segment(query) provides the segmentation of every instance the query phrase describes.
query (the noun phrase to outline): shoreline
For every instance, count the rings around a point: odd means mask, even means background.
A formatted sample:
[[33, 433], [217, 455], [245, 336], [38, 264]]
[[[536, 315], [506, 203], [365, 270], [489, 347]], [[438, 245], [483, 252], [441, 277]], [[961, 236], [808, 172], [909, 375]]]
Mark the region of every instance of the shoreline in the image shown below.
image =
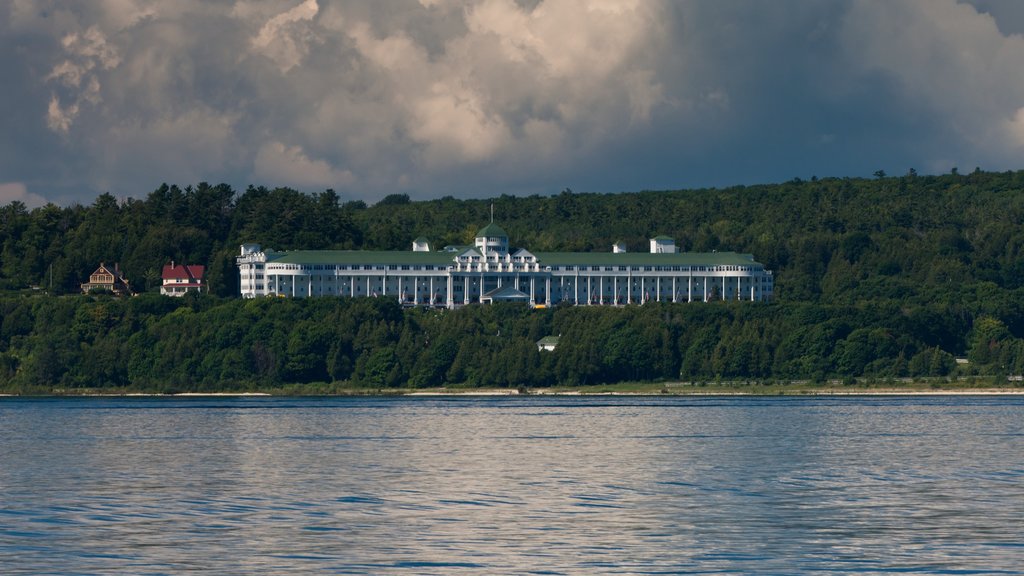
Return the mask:
[[0, 398], [131, 398], [230, 398], [263, 397], [300, 398], [325, 397], [400, 397], [423, 398], [454, 397], [559, 397], [563, 396], [584, 397], [628, 396], [659, 397], [883, 397], [906, 396], [1024, 396], [1024, 388], [967, 388], [940, 390], [886, 388], [880, 389], [840, 390], [836, 389], [806, 390], [793, 389], [765, 390], [756, 392], [740, 391], [661, 391], [563, 390], [533, 389], [524, 392], [514, 389], [434, 389], [408, 392], [398, 391], [352, 391], [348, 393], [326, 394], [276, 394], [269, 392], [188, 392], [169, 394], [137, 392], [111, 393], [92, 392], [88, 393], [61, 393], [37, 395], [23, 395], [0, 393]]

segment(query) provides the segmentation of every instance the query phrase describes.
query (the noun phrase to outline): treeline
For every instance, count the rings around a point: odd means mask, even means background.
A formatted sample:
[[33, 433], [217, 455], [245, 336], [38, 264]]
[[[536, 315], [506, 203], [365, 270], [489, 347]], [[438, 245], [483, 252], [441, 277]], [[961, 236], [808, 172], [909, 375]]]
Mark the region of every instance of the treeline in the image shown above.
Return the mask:
[[[162, 186], [142, 198], [120, 201], [105, 193], [88, 206], [26, 208], [17, 201], [0, 208], [0, 382], [10, 386], [99, 382], [111, 385], [197, 387], [337, 381], [379, 386], [436, 384], [517, 385], [606, 382], [627, 379], [791, 378], [940, 375], [966, 370], [997, 374], [1019, 374], [1024, 321], [1024, 171], [921, 176], [912, 172], [899, 177], [794, 180], [783, 184], [718, 189], [584, 195], [567, 190], [548, 196], [414, 202], [398, 193], [372, 206], [326, 191], [309, 194], [286, 188], [251, 187], [240, 193], [226, 185]], [[683, 250], [748, 252], [775, 272], [776, 301], [768, 305], [727, 303], [547, 311], [473, 307], [453, 312], [406, 310], [378, 301], [326, 300], [311, 302], [237, 300], [236, 256], [239, 243], [256, 242], [273, 249], [409, 249], [412, 238], [424, 235], [436, 246], [470, 243], [476, 230], [487, 222], [490, 204], [515, 245], [538, 251], [609, 251], [612, 241], [625, 241], [631, 251], [645, 251], [648, 237], [667, 233]], [[207, 265], [211, 298], [179, 300], [140, 297], [124, 300], [78, 296], [79, 286], [99, 262], [119, 263], [135, 290], [152, 293], [159, 284], [161, 266], [170, 260]], [[564, 341], [555, 354], [537, 354], [533, 342], [541, 336], [561, 333]], [[970, 367], [956, 367], [953, 357], [970, 357]], [[505, 369], [509, 358], [522, 358], [517, 370]]]
[[346, 200], [331, 190], [308, 194], [285, 188], [250, 187], [239, 194], [228, 185], [162, 186], [143, 198], [120, 201], [105, 193], [89, 206], [49, 206], [28, 210], [19, 201], [0, 207], [0, 289], [17, 290], [37, 285], [54, 293], [74, 293], [100, 262], [119, 263], [137, 292], [156, 289], [162, 265], [170, 260], [207, 265], [212, 292], [223, 297], [237, 295], [237, 273], [233, 260], [241, 243], [255, 242], [274, 249], [360, 249], [409, 250], [413, 237], [426, 236], [436, 246], [471, 243], [474, 232], [487, 222], [491, 203], [498, 222], [510, 233], [512, 245], [536, 251], [609, 251], [613, 241], [625, 241], [631, 251], [646, 251], [647, 239], [661, 233], [672, 236], [683, 250], [749, 252], [776, 273], [776, 294], [779, 301], [854, 304], [882, 300], [919, 303], [974, 304], [961, 300], [961, 292], [1014, 290], [1024, 285], [1024, 171], [1000, 173], [976, 172], [970, 174], [854, 179], [795, 180], [783, 184], [716, 189], [607, 194], [579, 194], [567, 189], [551, 196], [501, 197], [483, 200], [440, 199], [413, 203], [406, 195], [394, 194], [369, 207], [360, 200]]
[[[130, 298], [88, 296], [69, 298], [5, 298], [0, 301], [3, 322], [0, 331], [0, 391], [17, 392], [112, 388], [161, 392], [268, 389], [296, 383], [313, 392], [327, 382], [374, 389], [458, 386], [540, 387], [560, 384], [589, 385], [624, 381], [746, 379], [814, 379], [860, 376], [880, 378], [1019, 373], [1024, 372], [1024, 341], [1012, 336], [1001, 321], [987, 316], [975, 321], [966, 343], [970, 366], [961, 369], [944, 346], [945, 333], [963, 331], [962, 320], [937, 310], [918, 310], [909, 314], [897, 309], [796, 304], [720, 302], [694, 305], [650, 304], [621, 308], [575, 307], [535, 310], [518, 304], [476, 305], [453, 311], [405, 309], [390, 299], [223, 299], [211, 297], [166, 298], [151, 294]], [[554, 352], [539, 352], [535, 342], [548, 334], [562, 336]]]

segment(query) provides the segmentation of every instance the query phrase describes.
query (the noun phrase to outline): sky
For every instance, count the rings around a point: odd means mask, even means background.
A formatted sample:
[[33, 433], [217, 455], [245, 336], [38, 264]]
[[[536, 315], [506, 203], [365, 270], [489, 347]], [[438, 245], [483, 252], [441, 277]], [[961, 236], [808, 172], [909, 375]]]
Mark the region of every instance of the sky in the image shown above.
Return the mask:
[[142, 198], [162, 184], [228, 183], [241, 192], [249, 185], [284, 186], [311, 193], [333, 188], [345, 200], [375, 201], [398, 192], [417, 200], [451, 196], [469, 198], [575, 192], [609, 192], [730, 186], [832, 176], [869, 177], [879, 169], [889, 173], [1024, 169], [1024, 3], [1017, 0], [225, 0], [0, 0], [0, 205], [19, 200], [31, 207], [47, 203], [90, 205], [100, 193]]

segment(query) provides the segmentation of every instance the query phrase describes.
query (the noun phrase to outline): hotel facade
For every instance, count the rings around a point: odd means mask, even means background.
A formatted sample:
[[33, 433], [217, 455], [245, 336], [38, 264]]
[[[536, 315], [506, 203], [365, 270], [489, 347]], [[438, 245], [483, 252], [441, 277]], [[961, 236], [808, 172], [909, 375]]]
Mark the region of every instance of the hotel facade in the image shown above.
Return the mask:
[[236, 261], [240, 275], [240, 293], [245, 298], [272, 296], [303, 298], [310, 297], [391, 297], [406, 305], [454, 308], [470, 304], [506, 301], [527, 303], [533, 306], [571, 305], [625, 305], [649, 302], [702, 302], [720, 300], [766, 301], [773, 296], [773, 275], [750, 255], [727, 252], [699, 253], [677, 252], [673, 239], [661, 235], [650, 240], [650, 252], [628, 252], [620, 242], [604, 253], [532, 252], [525, 249], [510, 249], [507, 233], [493, 222], [478, 232], [473, 245], [432, 251], [424, 238], [414, 240], [410, 251], [279, 251], [263, 250], [259, 244], [244, 244]]

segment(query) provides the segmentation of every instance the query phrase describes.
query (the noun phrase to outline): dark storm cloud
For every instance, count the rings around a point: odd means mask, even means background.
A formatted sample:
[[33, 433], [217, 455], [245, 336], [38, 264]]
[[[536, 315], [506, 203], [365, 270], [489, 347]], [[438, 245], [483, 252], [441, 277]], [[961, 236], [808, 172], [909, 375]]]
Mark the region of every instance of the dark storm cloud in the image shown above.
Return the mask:
[[738, 1], [572, 0], [437, 0], [374, 2], [239, 0], [234, 2], [113, 0], [74, 3], [12, 0], [0, 9], [0, 73], [12, 81], [4, 92], [0, 168], [0, 200], [88, 202], [100, 191], [140, 197], [163, 182], [286, 185], [305, 190], [336, 189], [345, 197], [372, 200], [399, 191], [417, 198], [555, 192], [561, 189], [608, 191], [752, 183], [818, 175], [865, 176], [875, 171], [1019, 168], [1024, 145], [1024, 42], [1019, 4], [1004, 0], [884, 0], [742, 2]]

